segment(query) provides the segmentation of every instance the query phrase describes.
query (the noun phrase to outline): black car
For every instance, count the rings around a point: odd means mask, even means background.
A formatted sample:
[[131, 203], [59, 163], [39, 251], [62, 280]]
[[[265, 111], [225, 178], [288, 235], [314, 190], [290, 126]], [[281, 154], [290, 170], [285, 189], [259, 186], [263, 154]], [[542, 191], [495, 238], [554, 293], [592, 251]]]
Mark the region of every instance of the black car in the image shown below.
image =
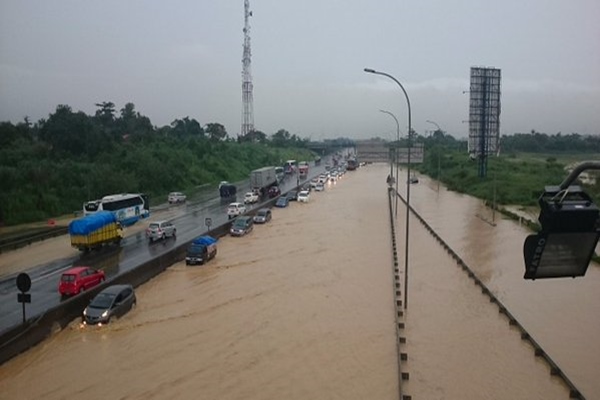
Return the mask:
[[88, 306], [84, 309], [82, 319], [84, 324], [94, 325], [95, 324], [109, 323], [111, 319], [120, 317], [133, 308], [136, 304], [136, 297], [132, 285], [126, 284], [108, 286], [94, 297]]
[[192, 243], [188, 247], [185, 260], [187, 265], [193, 265], [198, 264], [202, 265], [216, 256], [217, 250], [216, 244], [201, 244]]
[[284, 208], [288, 206], [289, 202], [288, 198], [283, 196], [282, 196], [278, 198], [275, 204], [275, 207], [282, 208]]
[[253, 225], [254, 223], [252, 217], [248, 216], [242, 216], [236, 218], [232, 225], [230, 229], [230, 234], [233, 236], [242, 236], [249, 233], [253, 230]]
[[297, 199], [297, 191], [293, 190], [287, 193], [285, 197], [289, 200], [287, 201], [296, 201]]

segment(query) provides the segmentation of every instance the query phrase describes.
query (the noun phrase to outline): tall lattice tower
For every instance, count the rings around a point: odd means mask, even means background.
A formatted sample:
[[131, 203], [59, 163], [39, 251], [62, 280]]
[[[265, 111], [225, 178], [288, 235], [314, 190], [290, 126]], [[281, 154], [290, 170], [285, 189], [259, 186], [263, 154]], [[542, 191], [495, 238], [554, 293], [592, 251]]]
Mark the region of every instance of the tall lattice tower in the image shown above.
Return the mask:
[[250, 132], [254, 131], [253, 98], [253, 88], [251, 70], [251, 55], [250, 28], [249, 19], [252, 15], [252, 11], [250, 9], [249, 0], [244, 0], [244, 38], [242, 63], [243, 67], [242, 72], [242, 97], [243, 107], [242, 114], [241, 135], [244, 136]]

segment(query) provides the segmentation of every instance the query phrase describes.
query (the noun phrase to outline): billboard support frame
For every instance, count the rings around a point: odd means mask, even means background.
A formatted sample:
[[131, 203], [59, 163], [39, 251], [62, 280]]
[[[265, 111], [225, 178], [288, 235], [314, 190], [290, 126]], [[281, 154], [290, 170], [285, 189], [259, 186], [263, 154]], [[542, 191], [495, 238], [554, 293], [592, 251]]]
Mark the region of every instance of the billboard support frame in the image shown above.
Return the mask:
[[470, 84], [469, 121], [469, 133], [468, 150], [471, 157], [478, 159], [478, 174], [481, 179], [487, 176], [487, 170], [488, 156], [497, 152], [499, 140], [499, 132], [501, 105], [500, 98], [501, 92], [500, 88], [501, 76], [501, 70], [496, 68], [471, 67]]

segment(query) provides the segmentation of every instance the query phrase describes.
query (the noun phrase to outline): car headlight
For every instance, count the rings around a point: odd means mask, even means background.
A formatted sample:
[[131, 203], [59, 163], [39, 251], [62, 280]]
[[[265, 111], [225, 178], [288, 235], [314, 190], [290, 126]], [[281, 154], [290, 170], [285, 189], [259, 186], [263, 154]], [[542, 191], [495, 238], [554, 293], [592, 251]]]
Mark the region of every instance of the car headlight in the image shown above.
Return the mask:
[[83, 314], [85, 317], [87, 314], [87, 309], [88, 308], [84, 309]]
[[101, 317], [106, 318], [108, 315], [108, 310], [104, 311], [101, 315]]

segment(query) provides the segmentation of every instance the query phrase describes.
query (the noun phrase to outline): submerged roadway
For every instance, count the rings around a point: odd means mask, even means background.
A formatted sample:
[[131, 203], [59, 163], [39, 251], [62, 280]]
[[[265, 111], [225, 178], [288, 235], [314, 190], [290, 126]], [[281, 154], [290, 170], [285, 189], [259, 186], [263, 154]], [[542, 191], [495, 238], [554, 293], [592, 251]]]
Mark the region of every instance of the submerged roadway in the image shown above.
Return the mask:
[[[32, 266], [26, 270], [32, 279], [31, 293], [31, 303], [26, 305], [26, 319], [34, 318], [63, 301], [57, 289], [61, 273], [73, 266], [84, 265], [104, 270], [107, 280], [150, 260], [206, 232], [205, 218], [211, 217], [213, 228], [228, 222], [226, 210], [229, 203], [242, 200], [244, 193], [250, 190], [250, 184], [247, 180], [238, 184], [237, 199], [233, 198], [223, 199], [219, 197], [218, 191], [212, 188], [200, 193], [198, 197], [183, 205], [160, 207], [151, 212], [150, 220], [167, 219], [175, 224], [177, 231], [177, 238], [149, 244], [143, 229], [147, 224], [146, 220], [126, 229], [125, 236], [119, 248], [107, 247], [101, 251], [45, 261], [42, 265]], [[14, 275], [0, 279], [0, 333], [22, 322], [22, 305], [17, 302], [17, 289]], [[280, 184], [281, 191], [284, 193], [325, 171], [326, 159], [319, 166], [311, 165], [307, 178], [300, 180], [295, 176], [288, 176]], [[261, 207], [261, 202], [248, 206], [249, 210]], [[26, 258], [28, 247], [21, 250]]]

